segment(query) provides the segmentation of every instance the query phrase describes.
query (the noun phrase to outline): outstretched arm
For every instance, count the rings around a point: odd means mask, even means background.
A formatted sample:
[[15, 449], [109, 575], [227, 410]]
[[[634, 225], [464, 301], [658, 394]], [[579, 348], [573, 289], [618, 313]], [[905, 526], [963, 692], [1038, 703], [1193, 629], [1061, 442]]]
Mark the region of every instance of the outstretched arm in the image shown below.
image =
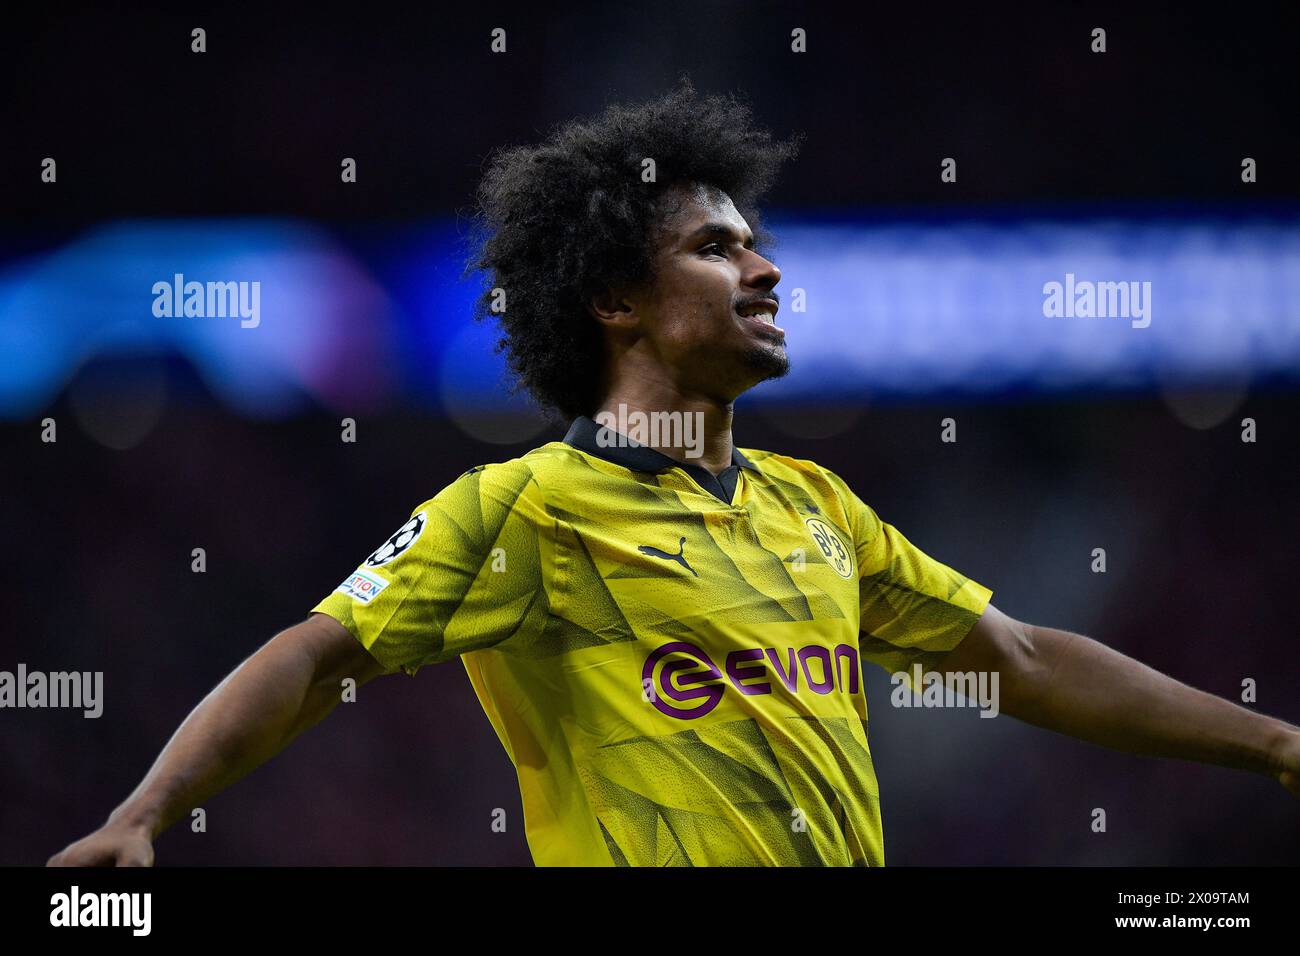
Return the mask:
[[1184, 684], [1080, 634], [1018, 622], [989, 605], [970, 633], [935, 666], [941, 672], [987, 671], [999, 673], [1000, 710], [1029, 723], [1124, 752], [1178, 758], [1255, 771], [1276, 778], [1291, 792], [1300, 797], [1300, 729]]
[[352, 676], [359, 686], [384, 671], [345, 627], [325, 615], [316, 614], [279, 634], [241, 664], [199, 703], [171, 738], [140, 785], [111, 815], [101, 828], [54, 855], [46, 865], [152, 866], [154, 838], [179, 818], [281, 751], [298, 734], [323, 719], [341, 699], [341, 680]]

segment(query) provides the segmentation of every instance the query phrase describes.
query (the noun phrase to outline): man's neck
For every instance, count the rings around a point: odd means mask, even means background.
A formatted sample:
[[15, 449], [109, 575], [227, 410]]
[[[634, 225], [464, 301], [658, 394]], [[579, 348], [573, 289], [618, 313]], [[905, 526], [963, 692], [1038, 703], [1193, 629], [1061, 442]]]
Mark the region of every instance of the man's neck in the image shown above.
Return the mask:
[[732, 404], [720, 405], [713, 401], [681, 399], [668, 404], [625, 395], [611, 394], [591, 417], [598, 423], [609, 426], [641, 444], [649, 446], [681, 463], [699, 466], [716, 476], [732, 464], [733, 445], [731, 432], [733, 409]]

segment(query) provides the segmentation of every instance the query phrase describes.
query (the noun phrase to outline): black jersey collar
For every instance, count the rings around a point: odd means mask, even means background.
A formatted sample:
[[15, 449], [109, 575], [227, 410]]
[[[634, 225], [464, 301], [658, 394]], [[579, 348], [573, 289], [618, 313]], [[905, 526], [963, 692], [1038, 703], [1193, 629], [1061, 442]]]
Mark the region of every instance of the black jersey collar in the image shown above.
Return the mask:
[[[633, 470], [656, 473], [675, 467], [680, 467], [693, 475], [697, 472], [712, 476], [703, 466], [680, 462], [657, 450], [641, 444], [622, 434], [599, 424], [586, 415], [575, 418], [564, 439], [564, 443], [600, 458]], [[760, 470], [733, 445], [732, 467], [744, 467], [756, 472]], [[602, 444], [599, 438], [601, 432], [607, 433]]]
[[[725, 504], [731, 505], [741, 466], [759, 474], [758, 468], [733, 445], [732, 464], [716, 476], [700, 465], [680, 462], [653, 448], [643, 445], [616, 431], [600, 425], [588, 416], [579, 416], [572, 424], [564, 439], [565, 443], [587, 453], [635, 471], [657, 473], [676, 467], [683, 469], [697, 485]], [[604, 445], [599, 440], [603, 432]]]

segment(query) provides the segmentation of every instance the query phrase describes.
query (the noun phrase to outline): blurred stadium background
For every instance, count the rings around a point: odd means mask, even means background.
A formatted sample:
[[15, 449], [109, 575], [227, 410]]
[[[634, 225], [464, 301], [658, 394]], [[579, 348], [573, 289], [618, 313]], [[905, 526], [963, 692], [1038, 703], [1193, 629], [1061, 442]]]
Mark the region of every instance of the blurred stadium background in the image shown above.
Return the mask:
[[[1259, 710], [1300, 723], [1294, 584], [1300, 517], [1295, 450], [1300, 443], [1300, 137], [1294, 107], [1295, 10], [1279, 7], [1230, 26], [1187, 11], [887, 12], [728, 2], [662, 5], [642, 16], [596, 6], [394, 16], [310, 12], [206, 15], [71, 13], [17, 22], [4, 39], [6, 147], [0, 152], [0, 554], [7, 584], [0, 669], [103, 670], [106, 712], [0, 711], [0, 864], [36, 863], [95, 826], [130, 791], [180, 720], [241, 658], [304, 614], [422, 501], [473, 464], [507, 459], [563, 434], [509, 395], [493, 329], [468, 322], [473, 284], [462, 280], [467, 209], [484, 155], [615, 100], [657, 95], [685, 71], [702, 91], [741, 91], [778, 136], [802, 129], [809, 140], [769, 201], [793, 372], [738, 402], [737, 442], [820, 461], [927, 552], [991, 587], [998, 607], [1027, 620], [1083, 632], [1195, 686], [1236, 699], [1244, 677], [1259, 681]], [[1292, 864], [1300, 847], [1296, 802], [1262, 776], [1117, 754], [1003, 719], [889, 707], [887, 675], [870, 668], [867, 689], [889, 864]], [[458, 663], [375, 682], [268, 766], [209, 803], [206, 834], [178, 823], [157, 845], [161, 864], [528, 864], [515, 776]], [[1153, 321], [1044, 317], [1042, 286], [1069, 274], [1085, 280], [1151, 282]], [[152, 316], [153, 282], [186, 279], [261, 282], [261, 321]], [[507, 28], [508, 54], [488, 53], [488, 30]], [[789, 54], [792, 27], [808, 29], [809, 54]], [[341, 157], [358, 159], [359, 182], [339, 184]], [[209, 53], [189, 53], [191, 27], [207, 28]], [[1108, 53], [1088, 52], [1092, 27], [1108, 29]], [[58, 159], [58, 184], [38, 182], [44, 156]], [[957, 158], [958, 182], [939, 183], [939, 161]], [[1109, 832], [1089, 831], [1091, 808], [1107, 808]], [[958, 443], [939, 443], [942, 418], [957, 419]], [[1092, 548], [1107, 549], [1108, 573], [1089, 572]], [[193, 547], [207, 549], [208, 572], [190, 573]], [[341, 418], [357, 420], [356, 444], [339, 441]], [[40, 443], [43, 418], [58, 421], [58, 443]], [[1241, 183], [1245, 156], [1258, 160], [1259, 182]], [[513, 824], [504, 835], [488, 829], [497, 806]], [[1244, 417], [1256, 419], [1258, 442], [1239, 440]], [[789, 311], [793, 289], [806, 289], [806, 312]]]

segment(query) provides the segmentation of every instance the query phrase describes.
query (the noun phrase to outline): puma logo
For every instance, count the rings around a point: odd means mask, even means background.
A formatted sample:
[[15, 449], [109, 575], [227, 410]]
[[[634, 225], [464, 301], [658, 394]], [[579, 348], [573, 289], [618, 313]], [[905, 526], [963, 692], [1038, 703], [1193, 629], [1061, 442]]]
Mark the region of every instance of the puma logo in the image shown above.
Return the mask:
[[651, 546], [642, 545], [637, 548], [643, 555], [674, 561], [682, 566], [698, 577], [698, 573], [689, 565], [684, 557], [684, 545], [687, 537], [682, 536], [679, 541], [679, 550], [677, 554], [671, 554]]

